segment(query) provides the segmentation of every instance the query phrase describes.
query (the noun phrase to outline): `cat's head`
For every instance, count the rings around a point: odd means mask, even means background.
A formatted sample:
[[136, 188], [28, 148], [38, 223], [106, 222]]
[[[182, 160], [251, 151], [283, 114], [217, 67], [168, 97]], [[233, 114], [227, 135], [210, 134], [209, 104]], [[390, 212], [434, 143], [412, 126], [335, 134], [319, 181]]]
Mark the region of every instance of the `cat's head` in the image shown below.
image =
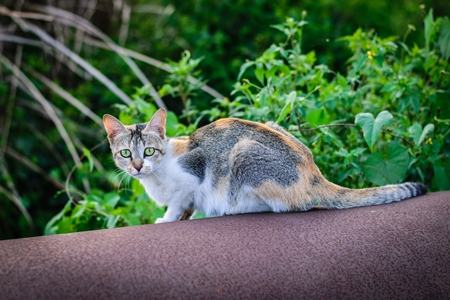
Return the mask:
[[126, 125], [122, 124], [119, 120], [112, 116], [107, 114], [103, 116], [103, 120], [104, 126], [108, 134], [108, 138], [115, 163], [119, 168], [125, 171], [133, 177], [141, 179], [149, 175], [157, 169], [163, 160], [167, 140], [165, 136], [166, 110], [160, 108], [148, 123], [144, 124]]

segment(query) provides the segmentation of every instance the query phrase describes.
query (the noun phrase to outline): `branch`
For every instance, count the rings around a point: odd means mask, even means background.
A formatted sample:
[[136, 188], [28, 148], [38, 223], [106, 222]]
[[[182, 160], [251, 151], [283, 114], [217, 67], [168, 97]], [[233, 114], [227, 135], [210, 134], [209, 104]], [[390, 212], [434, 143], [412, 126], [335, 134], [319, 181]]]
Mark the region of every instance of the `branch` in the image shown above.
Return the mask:
[[64, 189], [64, 183], [60, 182], [48, 175], [46, 171], [45, 171], [26, 157], [21, 154], [13, 149], [7, 146], [6, 153], [7, 154], [18, 161], [32, 170], [39, 174], [45, 179], [51, 183], [57, 188], [60, 189]]
[[75, 163], [79, 160], [79, 156], [67, 132], [52, 106], [49, 102], [39, 91], [36, 87], [27, 76], [23, 74], [19, 68], [14, 64], [10, 62], [7, 58], [0, 54], [0, 63], [3, 63], [7, 68], [11, 70], [14, 75], [25, 85], [26, 89], [30, 92], [34, 99], [39, 102], [55, 125], [58, 131], [66, 144], [69, 151]]
[[34, 232], [34, 225], [31, 217], [29, 213], [25, 207], [22, 202], [19, 194], [12, 180], [10, 179], [11, 177], [6, 165], [6, 161], [4, 155], [4, 153], [0, 151], [0, 168], [3, 175], [7, 182], [8, 187], [13, 192], [10, 192], [6, 189], [0, 186], [0, 193], [4, 194], [8, 198], [14, 203], [21, 212], [27, 221], [32, 232]]
[[[132, 50], [124, 48], [121, 49], [130, 57], [165, 71], [169, 73], [173, 73], [173, 70], [165, 63], [153, 58]], [[84, 42], [90, 45], [96, 46], [108, 50], [112, 50], [107, 44], [89, 37], [84, 38]], [[223, 95], [209, 86], [204, 83], [201, 87], [202, 90], [215, 98], [224, 99]], [[199, 80], [189, 75], [188, 80], [189, 82], [197, 86], [200, 82]]]
[[27, 4], [27, 7], [53, 15], [56, 18], [55, 21], [78, 28], [82, 27], [88, 32], [100, 38], [114, 51], [121, 57], [143, 84], [150, 87], [150, 93], [159, 107], [166, 108], [166, 107], [160, 96], [149, 80], [131, 58], [110, 38], [96, 27], [90, 22], [82, 17], [79, 16], [68, 11], [51, 6], [47, 6], [31, 4]]
[[88, 72], [94, 77], [106, 86], [112, 92], [117, 96], [124, 102], [129, 105], [133, 104], [133, 101], [113, 82], [97, 69], [90, 64], [85, 60], [75, 53], [69, 49], [63, 44], [57, 41], [44, 31], [38, 27], [22, 19], [15, 14], [15, 12], [11, 11], [4, 7], [0, 6], [0, 14], [4, 14], [9, 16], [21, 27], [24, 32], [33, 32], [37, 36], [44, 42], [66, 56], [77, 64], [83, 68]]
[[340, 126], [351, 127], [355, 127], [356, 125], [357, 124], [345, 123], [341, 123], [337, 124], [329, 124], [318, 126], [313, 128], [303, 129], [299, 128], [298, 131], [311, 131], [316, 130], [321, 128], [330, 127], [336, 127]]
[[68, 92], [43, 75], [37, 72], [30, 68], [26, 67], [25, 70], [31, 73], [31, 74], [42, 82], [54, 92], [75, 107], [86, 116], [88, 117], [100, 126], [103, 127], [103, 123], [101, 118], [99, 117], [80, 101]]
[[[72, 175], [75, 170], [76, 170], [77, 166], [76, 164], [70, 171], [66, 179], [65, 184], [65, 188], [66, 194], [71, 202], [75, 204], [77, 203], [75, 202], [70, 194], [69, 189], [69, 183]], [[104, 139], [104, 140], [88, 150], [90, 152], [91, 152], [98, 148], [107, 142], [107, 139]], [[85, 158], [86, 157], [84, 154], [80, 157], [80, 162], [79, 160], [78, 164], [81, 164], [81, 160]]]

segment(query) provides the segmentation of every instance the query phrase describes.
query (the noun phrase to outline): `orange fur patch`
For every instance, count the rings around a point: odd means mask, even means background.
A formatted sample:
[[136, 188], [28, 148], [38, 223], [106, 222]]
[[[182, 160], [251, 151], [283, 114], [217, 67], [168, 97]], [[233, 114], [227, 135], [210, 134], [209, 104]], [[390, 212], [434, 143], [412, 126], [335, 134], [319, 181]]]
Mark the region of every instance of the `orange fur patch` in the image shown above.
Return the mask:
[[308, 157], [305, 152], [307, 147], [305, 146], [304, 148], [300, 146], [289, 138], [289, 137], [273, 128], [270, 127], [264, 124], [259, 123], [251, 121], [231, 118], [223, 118], [225, 119], [220, 119], [218, 120], [213, 123], [217, 129], [225, 129], [229, 128], [232, 121], [234, 120], [238, 120], [243, 123], [248, 123], [254, 125], [261, 131], [269, 131], [276, 134], [277, 135], [290, 147], [300, 152], [306, 156], [304, 157]]
[[216, 121], [213, 123], [217, 129], [224, 129], [229, 128], [230, 124], [231, 121], [235, 119], [231, 118], [223, 118], [225, 119], [220, 119]]
[[[310, 157], [311, 156], [307, 155], [306, 151], [311, 151], [305, 146], [301, 146], [293, 141], [287, 136], [281, 132], [275, 129], [264, 124], [246, 120], [239, 120], [245, 123], [250, 123], [254, 125], [256, 124], [259, 131], [269, 131], [276, 134], [277, 135], [291, 148], [302, 153], [303, 157], [306, 159]], [[222, 123], [224, 123], [220, 125], [226, 127], [226, 124], [232, 119], [221, 119]], [[315, 164], [312, 160], [311, 163]]]
[[173, 140], [172, 138], [172, 155], [175, 157], [177, 157], [188, 152], [188, 139], [178, 139], [174, 138]]
[[[255, 189], [255, 193], [265, 200], [279, 201], [285, 204], [292, 210], [309, 210], [318, 202], [328, 197], [328, 195], [337, 193], [342, 188], [329, 182], [321, 175], [320, 171], [316, 168], [298, 166], [298, 170], [300, 177], [298, 182], [287, 187], [284, 187], [272, 181], [265, 182], [260, 186]], [[313, 176], [320, 178], [321, 182], [315, 186], [311, 185], [310, 178]]]

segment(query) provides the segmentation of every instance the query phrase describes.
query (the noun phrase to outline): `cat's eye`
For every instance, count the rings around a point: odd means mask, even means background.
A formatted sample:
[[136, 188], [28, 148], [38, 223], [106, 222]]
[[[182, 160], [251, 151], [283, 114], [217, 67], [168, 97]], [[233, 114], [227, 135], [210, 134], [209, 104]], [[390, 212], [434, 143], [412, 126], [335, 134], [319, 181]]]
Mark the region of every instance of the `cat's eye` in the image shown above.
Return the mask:
[[128, 149], [124, 149], [120, 151], [121, 156], [125, 158], [127, 158], [131, 156], [131, 151]]
[[150, 148], [146, 148], [144, 151], [145, 156], [152, 156], [155, 152], [155, 148], [149, 147]]

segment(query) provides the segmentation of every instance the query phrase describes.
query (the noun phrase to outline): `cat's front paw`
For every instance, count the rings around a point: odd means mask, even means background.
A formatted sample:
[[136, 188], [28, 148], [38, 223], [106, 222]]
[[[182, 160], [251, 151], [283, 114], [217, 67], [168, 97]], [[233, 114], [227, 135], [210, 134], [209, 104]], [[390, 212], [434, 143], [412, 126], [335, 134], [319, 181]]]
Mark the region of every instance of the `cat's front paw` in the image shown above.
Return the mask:
[[162, 223], [172, 222], [170, 220], [162, 218], [157, 218], [155, 222], [155, 224]]

